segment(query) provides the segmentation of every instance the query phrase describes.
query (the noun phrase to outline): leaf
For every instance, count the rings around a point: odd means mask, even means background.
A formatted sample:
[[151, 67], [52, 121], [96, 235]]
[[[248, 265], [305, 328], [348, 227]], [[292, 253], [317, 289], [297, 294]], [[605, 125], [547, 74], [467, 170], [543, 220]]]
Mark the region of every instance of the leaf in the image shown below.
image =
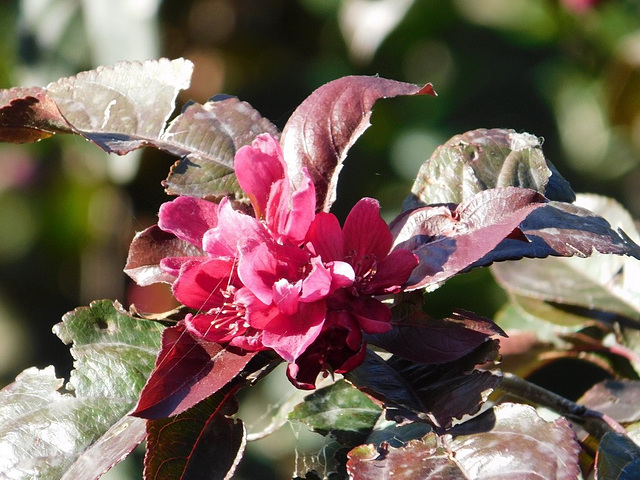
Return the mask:
[[133, 447], [141, 443], [146, 438], [146, 420], [127, 415], [123, 417], [104, 433], [98, 440], [82, 453], [61, 478], [61, 480], [92, 480], [112, 468], [114, 464], [122, 460], [132, 451]]
[[464, 415], [476, 413], [494, 387], [500, 382], [500, 378], [490, 373], [473, 370], [474, 366], [494, 359], [497, 351], [497, 341], [489, 341], [483, 343], [472, 352], [454, 362], [437, 365], [424, 365], [394, 357], [385, 362], [377, 355], [369, 352], [362, 365], [345, 375], [345, 379], [367, 394], [389, 407], [404, 409], [424, 420], [445, 428], [449, 426], [454, 418], [460, 418]]
[[[158, 323], [133, 318], [123, 311], [119, 304], [108, 301], [99, 301], [67, 313], [54, 330], [65, 343], [73, 343], [71, 351], [75, 359], [73, 372], [64, 392], [60, 390], [63, 381], [55, 377], [53, 366], [43, 370], [27, 369], [14, 382], [0, 391], [0, 472], [0, 478], [16, 479], [49, 479], [72, 478], [79, 480], [96, 478], [117, 463], [143, 439], [138, 421], [125, 417], [132, 407], [153, 366], [153, 362], [159, 348], [161, 327]], [[89, 463], [96, 449], [101, 452], [99, 463]]]
[[470, 478], [478, 480], [489, 479], [493, 480], [518, 478], [570, 480], [577, 479], [579, 474], [578, 457], [581, 449], [568, 421], [562, 417], [550, 423], [540, 418], [532, 407], [519, 404], [503, 404], [451, 430], [451, 441], [446, 443], [454, 453], [456, 461]]
[[364, 394], [345, 381], [339, 381], [327, 387], [322, 388], [307, 396], [302, 403], [298, 404], [289, 415], [289, 420], [297, 420], [307, 425], [313, 430], [324, 435], [330, 433], [339, 441], [344, 444], [354, 439], [366, 436], [373, 428], [382, 410]]
[[371, 479], [382, 480], [462, 480], [468, 478], [456, 463], [446, 448], [439, 446], [435, 434], [430, 434], [421, 440], [412, 440], [401, 448], [390, 447], [377, 449], [374, 445], [362, 445], [351, 450], [348, 454], [347, 471], [351, 480], [367, 480]]
[[237, 411], [237, 404], [233, 396], [236, 390], [228, 388], [208, 398], [176, 416], [169, 418], [149, 421], [147, 447], [144, 476], [145, 480], [177, 480], [181, 479], [198, 480], [222, 480], [230, 478], [242, 456], [246, 445], [244, 424], [239, 420], [234, 420], [228, 417]]
[[335, 199], [338, 177], [348, 150], [368, 127], [372, 108], [378, 99], [406, 95], [436, 95], [430, 83], [423, 87], [377, 77], [351, 76], [338, 79], [321, 86], [299, 105], [289, 119], [283, 131], [281, 143], [289, 171], [289, 177], [296, 186], [302, 181], [302, 169], [307, 168], [316, 189], [317, 211], [328, 211]]
[[64, 78], [50, 84], [46, 88], [49, 97], [54, 101], [68, 123], [77, 131], [110, 153], [124, 154], [146, 145], [157, 145], [168, 119], [175, 107], [175, 100], [179, 91], [188, 87], [193, 69], [192, 62], [182, 59], [171, 60], [161, 59], [143, 62], [120, 62], [114, 65], [80, 73], [74, 77]]
[[54, 101], [47, 95], [46, 90], [38, 87], [26, 88], [17, 87], [7, 90], [0, 90], [0, 142], [23, 143], [32, 142], [49, 137], [58, 132], [71, 133], [72, 129], [62, 115]]
[[606, 480], [610, 479], [623, 480], [634, 480], [640, 477], [640, 448], [625, 435], [608, 432], [601, 439], [596, 457], [595, 476], [596, 480]]
[[236, 98], [219, 96], [202, 105], [191, 103], [185, 106], [181, 115], [172, 122], [163, 136], [164, 140], [179, 145], [189, 153], [173, 166], [167, 179], [163, 182], [168, 194], [187, 195], [203, 198], [214, 198], [234, 194], [238, 198], [243, 195], [233, 170], [235, 153], [240, 147], [250, 144], [259, 134], [269, 133], [278, 138], [280, 134], [275, 125], [263, 117], [246, 102], [242, 102]]
[[[457, 206], [443, 205], [422, 207], [402, 214], [389, 226], [394, 237], [394, 249], [407, 249], [419, 257], [420, 263], [413, 271], [406, 285], [407, 289], [412, 290], [438, 284], [452, 276], [467, 270], [476, 264], [479, 260], [492, 251], [507, 237], [535, 210], [545, 205], [544, 197], [532, 190], [509, 187], [482, 191]], [[519, 243], [527, 244], [519, 239]]]
[[384, 334], [372, 335], [366, 335], [366, 341], [398, 356], [417, 362], [427, 364], [441, 364], [456, 360], [472, 351], [491, 336], [504, 333], [496, 324], [469, 312], [460, 311], [454, 312], [451, 318], [435, 320], [419, 311], [412, 314], [410, 318], [394, 322], [390, 331]]
[[[492, 265], [492, 272], [502, 287], [512, 294], [568, 305], [614, 313], [638, 321], [640, 317], [640, 264], [637, 260], [638, 248], [631, 239], [639, 238], [629, 214], [616, 203], [604, 197], [589, 195], [579, 195], [577, 204], [587, 206], [611, 221], [611, 224], [578, 206], [567, 206], [574, 212], [557, 210], [556, 220], [547, 221], [544, 217], [548, 212], [543, 209], [534, 213], [520, 228], [536, 244], [535, 236], [539, 235], [543, 242], [565, 253], [574, 253], [578, 256], [590, 255], [593, 249], [601, 252], [631, 255], [636, 258], [609, 255], [603, 256], [594, 255], [589, 258], [549, 258], [542, 260], [522, 260], [517, 262]], [[618, 234], [612, 230], [617, 227], [625, 229], [630, 235]]]
[[540, 139], [528, 133], [518, 133], [513, 130], [501, 129], [477, 129], [455, 136], [438, 148], [422, 166], [411, 190], [413, 195], [405, 201], [405, 210], [421, 205], [445, 203], [461, 203], [483, 190], [511, 186], [535, 190], [552, 200], [571, 202], [575, 201], [575, 195], [568, 183], [545, 157], [542, 151]]
[[582, 396], [579, 402], [592, 409], [596, 410], [609, 416], [620, 423], [628, 423], [640, 421], [640, 406], [637, 399], [640, 398], [640, 381], [608, 379], [595, 385]]
[[191, 257], [206, 256], [205, 252], [188, 242], [160, 229], [156, 224], [136, 234], [130, 245], [128, 256], [124, 270], [139, 286], [147, 286], [159, 282], [171, 283], [176, 279], [160, 267], [160, 261], [166, 257]]
[[186, 331], [182, 323], [165, 329], [162, 336], [162, 347], [151, 375], [141, 394], [133, 415], [149, 419], [163, 418], [180, 413], [215, 393], [234, 379], [254, 356], [257, 352], [249, 352], [242, 354], [235, 353], [217, 344], [196, 339]]

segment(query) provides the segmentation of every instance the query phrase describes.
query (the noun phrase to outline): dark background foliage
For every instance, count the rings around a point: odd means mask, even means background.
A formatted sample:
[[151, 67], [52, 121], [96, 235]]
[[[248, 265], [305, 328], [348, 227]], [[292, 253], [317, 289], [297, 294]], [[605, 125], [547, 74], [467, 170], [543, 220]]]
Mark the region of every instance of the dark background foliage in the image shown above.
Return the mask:
[[[378, 197], [389, 220], [398, 212], [421, 163], [450, 136], [476, 128], [507, 127], [544, 137], [544, 151], [577, 191], [599, 192], [620, 200], [638, 218], [640, 202], [636, 187], [640, 176], [640, 5], [633, 0], [604, 0], [581, 10], [568, 0], [434, 0], [427, 2], [404, 0], [350, 1], [326, 0], [149, 0], [142, 2], [48, 0], [40, 3], [25, 1], [0, 3], [0, 87], [38, 85], [118, 60], [184, 56], [196, 63], [192, 87], [180, 96], [180, 105], [190, 99], [201, 102], [221, 92], [239, 96], [281, 128], [295, 107], [319, 85], [343, 75], [366, 74], [417, 83], [433, 82], [439, 98], [403, 98], [381, 101], [375, 107], [371, 126], [351, 151], [341, 177], [335, 211], [341, 218], [361, 196]], [[133, 287], [121, 272], [132, 235], [154, 222], [158, 206], [166, 199], [160, 183], [174, 159], [151, 150], [125, 159], [108, 158], [79, 138], [56, 138], [28, 146], [0, 145], [0, 338], [0, 381], [7, 384], [24, 366], [54, 364], [64, 376], [72, 364], [68, 350], [50, 331], [64, 313], [97, 298], [117, 298], [127, 307], [133, 300], [144, 309], [160, 311], [173, 305], [165, 289]], [[435, 317], [447, 316], [453, 307], [462, 307], [491, 317], [505, 297], [485, 270], [455, 278], [426, 298], [427, 309]], [[385, 32], [380, 30], [396, 13], [398, 18]], [[378, 35], [379, 45], [366, 44]], [[376, 17], [366, 6], [382, 11]]]

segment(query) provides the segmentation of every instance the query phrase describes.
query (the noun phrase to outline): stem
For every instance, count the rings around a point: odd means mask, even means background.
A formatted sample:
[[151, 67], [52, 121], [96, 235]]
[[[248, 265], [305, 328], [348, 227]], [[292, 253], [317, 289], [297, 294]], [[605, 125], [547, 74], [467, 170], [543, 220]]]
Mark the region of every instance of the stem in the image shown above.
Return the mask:
[[492, 372], [502, 377], [501, 383], [498, 388], [506, 393], [525, 401], [531, 402], [550, 409], [580, 425], [591, 435], [600, 440], [604, 434], [609, 432], [626, 435], [626, 430], [618, 423], [609, 416], [574, 402], [510, 373], [504, 372]]

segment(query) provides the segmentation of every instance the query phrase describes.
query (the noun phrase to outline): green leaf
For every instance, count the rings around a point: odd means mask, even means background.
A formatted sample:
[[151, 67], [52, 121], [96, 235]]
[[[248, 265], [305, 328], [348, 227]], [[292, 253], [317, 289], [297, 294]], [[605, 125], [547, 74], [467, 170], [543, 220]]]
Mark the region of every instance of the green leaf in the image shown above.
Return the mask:
[[310, 395], [301, 403], [297, 405], [289, 415], [289, 419], [296, 420], [306, 424], [314, 430], [322, 434], [332, 433], [340, 441], [346, 444], [344, 437], [365, 436], [372, 430], [383, 410], [356, 388], [342, 380], [318, 390]]
[[[640, 321], [640, 262], [635, 258], [613, 255], [593, 255], [588, 258], [566, 258], [526, 259], [516, 262], [510, 262], [492, 265], [492, 271], [497, 280], [509, 293], [556, 303], [613, 313]], [[604, 197], [592, 195], [579, 195], [576, 203], [607, 219], [613, 228], [623, 229], [632, 240], [639, 240], [631, 216], [617, 202]]]
[[[142, 423], [126, 416], [133, 406], [141, 389], [152, 369], [160, 344], [161, 324], [135, 318], [124, 312], [119, 304], [108, 301], [99, 301], [68, 313], [54, 329], [64, 342], [73, 344], [71, 352], [75, 360], [71, 378], [65, 389], [61, 389], [63, 381], [55, 377], [53, 366], [41, 371], [34, 369], [25, 370], [15, 381], [0, 392], [0, 471], [9, 479], [32, 479], [36, 474], [38, 479], [92, 479], [102, 474], [129, 453], [143, 438]], [[92, 465], [86, 463], [96, 451], [101, 452], [100, 461]], [[87, 450], [98, 444], [97, 450]], [[70, 476], [62, 477], [70, 472], [77, 472]]]
[[566, 179], [562, 178], [555, 168], [543, 155], [540, 140], [529, 133], [517, 133], [513, 130], [499, 129], [478, 129], [455, 136], [438, 148], [422, 166], [412, 188], [412, 195], [405, 202], [404, 210], [423, 204], [453, 203], [458, 204], [483, 190], [499, 187], [513, 186], [535, 190], [550, 199], [571, 202], [576, 198]]
[[640, 447], [624, 435], [609, 432], [603, 436], [599, 446], [596, 458], [596, 480], [607, 480], [611, 479], [622, 480], [637, 480], [640, 476]]

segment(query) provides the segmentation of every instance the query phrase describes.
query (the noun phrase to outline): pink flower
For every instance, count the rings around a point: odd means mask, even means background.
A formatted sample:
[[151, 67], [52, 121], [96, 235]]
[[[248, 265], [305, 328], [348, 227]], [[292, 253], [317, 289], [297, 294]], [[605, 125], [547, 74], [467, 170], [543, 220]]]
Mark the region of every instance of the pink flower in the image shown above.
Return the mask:
[[229, 200], [224, 199], [217, 205], [201, 199], [181, 197], [161, 206], [158, 227], [193, 245], [193, 256], [163, 258], [161, 265], [165, 272], [175, 279], [172, 287], [175, 298], [196, 312], [185, 317], [184, 323], [189, 333], [204, 340], [228, 345], [250, 351], [272, 349], [289, 363], [288, 377], [300, 388], [313, 388], [318, 373], [330, 371], [343, 373], [357, 367], [363, 360], [366, 346], [362, 333], [382, 333], [390, 329], [390, 309], [374, 296], [398, 292], [417, 263], [416, 257], [405, 250], [390, 252], [392, 240], [388, 227], [380, 216], [378, 202], [372, 199], [363, 199], [352, 209], [342, 229], [334, 215], [326, 213], [315, 214], [316, 202], [314, 186], [306, 171], [302, 185], [295, 190], [291, 187], [281, 149], [274, 137], [265, 134], [257, 137], [252, 145], [239, 149], [235, 158], [235, 169], [239, 184], [251, 201], [255, 217], [233, 209]]

